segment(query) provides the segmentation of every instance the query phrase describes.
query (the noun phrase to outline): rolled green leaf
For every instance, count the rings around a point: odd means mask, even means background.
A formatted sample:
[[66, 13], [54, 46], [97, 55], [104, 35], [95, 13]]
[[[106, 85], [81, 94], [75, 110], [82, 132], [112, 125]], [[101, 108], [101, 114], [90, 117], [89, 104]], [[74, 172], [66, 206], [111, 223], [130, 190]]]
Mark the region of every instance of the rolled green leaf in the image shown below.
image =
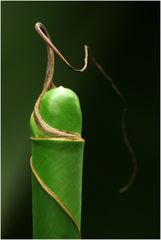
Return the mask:
[[[78, 97], [72, 90], [61, 87], [56, 88], [52, 82], [54, 67], [54, 51], [69, 68], [78, 72], [82, 72], [87, 68], [89, 47], [85, 44], [85, 51], [84, 66], [80, 69], [74, 68], [63, 56], [53, 44], [45, 27], [42, 23], [37, 23], [35, 26], [38, 33], [47, 44], [48, 56], [48, 60], [46, 76], [42, 92], [35, 104], [34, 110], [31, 116], [30, 122], [32, 146], [32, 155], [30, 163], [33, 175], [32, 176], [33, 219], [33, 238], [80, 238], [81, 216], [81, 203], [82, 181], [83, 150], [84, 146], [84, 141], [81, 137], [82, 121], [82, 116]], [[111, 84], [114, 90], [124, 104], [121, 123], [123, 138], [125, 144], [130, 154], [134, 166], [132, 175], [129, 181], [124, 187], [119, 190], [124, 193], [132, 184], [136, 176], [137, 165], [135, 155], [132, 147], [127, 138], [125, 120], [127, 109], [125, 98], [118, 89], [113, 81], [106, 73], [96, 60], [91, 53], [90, 57], [92, 61], [98, 69]]]
[[35, 27], [37, 32], [46, 43], [48, 52], [48, 61], [45, 81], [42, 91], [35, 104], [34, 110], [31, 115], [30, 122], [32, 149], [32, 155], [30, 162], [32, 173], [32, 201], [33, 223], [33, 238], [40, 239], [44, 238], [48, 239], [61, 238], [80, 238], [81, 218], [81, 203], [82, 181], [83, 153], [84, 145], [84, 141], [81, 137], [82, 121], [82, 115], [79, 100], [76, 94], [70, 89], [62, 87], [55, 87], [52, 81], [54, 70], [54, 51], [58, 55], [67, 66], [73, 70], [81, 72], [85, 70], [87, 66], [87, 56], [88, 58], [87, 45], [85, 48], [85, 58], [83, 68], [79, 69], [73, 68], [53, 44], [46, 28], [42, 23], [36, 23]]
[[32, 147], [32, 152], [31, 167], [33, 175], [32, 178], [32, 190], [33, 212], [33, 238], [80, 238], [81, 210], [82, 175], [83, 155], [84, 141], [81, 137], [80, 134], [82, 126], [82, 118], [79, 100], [75, 93], [69, 89], [61, 87], [54, 88], [46, 92], [41, 99], [39, 106], [39, 113], [45, 123], [52, 128], [57, 130], [55, 136], [51, 136], [45, 133], [36, 122], [33, 113], [30, 120]]

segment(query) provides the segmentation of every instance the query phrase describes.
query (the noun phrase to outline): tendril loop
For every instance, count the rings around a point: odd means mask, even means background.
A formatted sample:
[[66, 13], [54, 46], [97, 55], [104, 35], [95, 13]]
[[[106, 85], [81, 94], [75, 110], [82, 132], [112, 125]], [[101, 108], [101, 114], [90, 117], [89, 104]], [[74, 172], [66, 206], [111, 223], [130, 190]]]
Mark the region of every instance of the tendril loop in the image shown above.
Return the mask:
[[74, 67], [66, 60], [62, 54], [51, 41], [50, 36], [47, 30], [43, 24], [39, 22], [35, 24], [35, 26], [36, 30], [40, 36], [44, 41], [47, 45], [48, 56], [48, 60], [46, 73], [46, 77], [44, 83], [43, 89], [35, 105], [34, 112], [34, 117], [36, 122], [41, 130], [45, 132], [50, 136], [59, 137], [66, 137], [79, 138], [80, 136], [62, 131], [52, 128], [45, 123], [41, 117], [39, 113], [39, 105], [42, 97], [46, 91], [50, 88], [54, 87], [52, 80], [54, 72], [54, 51], [62, 61], [71, 69], [77, 72], [83, 72], [86, 70], [88, 63], [89, 56], [91, 60], [97, 68], [108, 81], [111, 85], [116, 94], [118, 95], [121, 100], [123, 104], [123, 108], [121, 122], [121, 127], [123, 139], [124, 143], [128, 150], [133, 166], [133, 172], [128, 182], [124, 187], [119, 190], [120, 193], [126, 192], [133, 183], [135, 179], [137, 172], [137, 162], [134, 151], [128, 139], [126, 131], [126, 124], [127, 106], [126, 101], [124, 96], [117, 87], [115, 83], [108, 75], [94, 57], [90, 49], [87, 45], [84, 45], [85, 55], [84, 60], [84, 64], [82, 68], [78, 69]]

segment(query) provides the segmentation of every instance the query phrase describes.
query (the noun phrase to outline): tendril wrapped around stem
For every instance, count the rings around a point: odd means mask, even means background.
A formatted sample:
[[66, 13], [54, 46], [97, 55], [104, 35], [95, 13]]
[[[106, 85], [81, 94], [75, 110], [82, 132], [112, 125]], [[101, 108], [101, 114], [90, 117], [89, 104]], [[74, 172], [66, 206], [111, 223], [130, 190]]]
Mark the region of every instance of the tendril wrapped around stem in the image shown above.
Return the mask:
[[47, 45], [48, 56], [48, 60], [46, 73], [46, 77], [44, 83], [43, 89], [35, 105], [34, 112], [34, 118], [36, 122], [42, 131], [46, 133], [50, 136], [58, 137], [62, 136], [63, 137], [67, 137], [76, 139], [80, 137], [76, 134], [73, 134], [63, 131], [52, 128], [45, 123], [41, 117], [39, 113], [39, 108], [40, 102], [42, 97], [48, 89], [55, 87], [52, 81], [55, 67], [54, 64], [55, 63], [54, 58], [54, 53], [56, 53], [61, 60], [71, 69], [77, 72], [84, 72], [87, 68], [88, 64], [88, 60], [89, 56], [90, 58], [93, 63], [102, 74], [108, 81], [111, 85], [116, 94], [119, 96], [123, 104], [123, 108], [121, 122], [121, 127], [124, 144], [125, 144], [127, 148], [131, 158], [133, 165], [133, 172], [127, 184], [118, 191], [121, 193], [126, 192], [132, 184], [133, 183], [137, 173], [137, 162], [133, 148], [130, 143], [127, 136], [126, 129], [126, 121], [127, 109], [128, 111], [126, 100], [122, 93], [120, 92], [115, 83], [108, 75], [104, 70], [101, 65], [97, 62], [92, 53], [91, 49], [86, 45], [84, 45], [85, 54], [83, 67], [79, 69], [72, 66], [65, 58], [62, 54], [51, 41], [48, 31], [42, 23], [39, 22], [35, 24], [35, 26], [36, 30], [40, 36], [44, 41]]

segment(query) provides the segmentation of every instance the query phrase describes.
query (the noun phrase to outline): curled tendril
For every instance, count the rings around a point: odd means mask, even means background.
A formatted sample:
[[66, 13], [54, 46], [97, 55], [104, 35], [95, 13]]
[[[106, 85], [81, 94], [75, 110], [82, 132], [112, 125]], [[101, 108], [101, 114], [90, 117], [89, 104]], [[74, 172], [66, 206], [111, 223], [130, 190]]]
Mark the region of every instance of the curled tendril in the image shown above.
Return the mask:
[[88, 62], [88, 47], [86, 44], [84, 47], [85, 53], [84, 62], [84, 66], [80, 69], [78, 69], [72, 66], [64, 57], [61, 53], [51, 41], [49, 34], [47, 30], [43, 24], [39, 22], [35, 24], [35, 26], [36, 30], [42, 39], [46, 42], [48, 50], [48, 60], [47, 73], [48, 73], [46, 77], [45, 83], [45, 87], [44, 88], [48, 87], [47, 83], [49, 83], [52, 81], [53, 73], [53, 68], [51, 65], [55, 66], [54, 65], [54, 55], [52, 51], [53, 50], [66, 65], [71, 69], [78, 72], [83, 72], [87, 68]]
[[125, 98], [121, 92], [120, 92], [115, 83], [108, 75], [94, 57], [90, 49], [86, 44], [84, 47], [85, 51], [84, 64], [82, 68], [80, 69], [74, 68], [64, 57], [51, 41], [48, 31], [42, 23], [39, 22], [35, 24], [35, 26], [36, 30], [42, 39], [46, 42], [47, 46], [48, 56], [48, 61], [47, 65], [46, 76], [42, 92], [39, 97], [35, 105], [34, 112], [34, 118], [40, 129], [44, 132], [49, 136], [60, 137], [67, 137], [75, 139], [77, 139], [81, 138], [78, 134], [74, 133], [70, 133], [53, 128], [46, 124], [41, 117], [39, 113], [39, 108], [40, 102], [42, 97], [48, 89], [54, 87], [54, 85], [52, 81], [54, 70], [54, 51], [62, 61], [71, 69], [78, 72], [83, 72], [87, 69], [89, 55], [91, 60], [97, 68], [108, 81], [111, 85], [116, 94], [119, 96], [123, 104], [123, 108], [121, 122], [121, 127], [123, 138], [124, 143], [127, 148], [131, 158], [131, 160], [133, 164], [133, 172], [127, 184], [118, 191], [121, 193], [126, 192], [130, 187], [133, 183], [136, 177], [137, 171], [137, 162], [134, 151], [128, 139], [126, 131], [126, 124], [127, 106]]
[[51, 127], [44, 121], [39, 113], [39, 107], [41, 100], [41, 99], [48, 89], [54, 87], [54, 85], [52, 81], [53, 77], [54, 69], [54, 62], [55, 64], [54, 57], [54, 51], [60, 57], [65, 64], [66, 64], [73, 70], [82, 72], [86, 69], [87, 65], [88, 54], [87, 47], [85, 47], [85, 63], [82, 69], [76, 69], [70, 65], [58, 50], [52, 43], [48, 32], [44, 25], [41, 23], [36, 23], [35, 27], [37, 32], [41, 37], [47, 44], [48, 60], [46, 74], [42, 92], [41, 93], [35, 104], [34, 111], [34, 116], [33, 114], [36, 123], [43, 133], [44, 132], [47, 136], [54, 137], [65, 137], [75, 139], [79, 139], [81, 138], [79, 134], [77, 133], [71, 133], [64, 131]]
[[116, 94], [118, 95], [122, 102], [123, 106], [121, 122], [121, 129], [124, 143], [127, 148], [130, 155], [133, 166], [133, 171], [131, 176], [128, 182], [125, 186], [120, 189], [119, 190], [120, 193], [126, 192], [133, 183], [136, 177], [137, 171], [137, 162], [133, 148], [128, 139], [126, 131], [126, 118], [128, 109], [127, 106], [126, 100], [124, 96], [117, 87], [114, 81], [114, 80], [111, 79], [101, 66], [96, 60], [91, 53], [90, 55], [93, 62], [98, 69], [109, 82], [111, 85]]

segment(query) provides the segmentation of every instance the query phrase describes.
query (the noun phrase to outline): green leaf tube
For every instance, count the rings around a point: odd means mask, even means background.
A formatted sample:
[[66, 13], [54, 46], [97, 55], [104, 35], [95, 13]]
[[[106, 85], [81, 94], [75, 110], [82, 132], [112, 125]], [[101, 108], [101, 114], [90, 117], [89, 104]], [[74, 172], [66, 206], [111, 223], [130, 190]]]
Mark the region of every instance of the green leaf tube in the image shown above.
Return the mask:
[[32, 114], [30, 120], [31, 137], [32, 147], [32, 155], [30, 162], [32, 173], [32, 201], [33, 223], [33, 238], [40, 239], [44, 238], [48, 239], [61, 238], [80, 238], [81, 218], [81, 203], [82, 181], [83, 156], [84, 144], [85, 140], [81, 137], [82, 121], [82, 115], [79, 100], [76, 94], [70, 89], [62, 87], [55, 87], [52, 81], [54, 66], [54, 54], [49, 43], [50, 37], [46, 29], [41, 23], [36, 23], [36, 29], [42, 38], [47, 42], [48, 54], [48, 61], [46, 77], [42, 92], [37, 100]]
[[[80, 136], [72, 137], [50, 137], [45, 135], [38, 128], [32, 114], [30, 123], [32, 136], [32, 159], [31, 164], [33, 175], [32, 185], [33, 193], [33, 238], [80, 238], [81, 207], [82, 175], [83, 155], [84, 141]], [[58, 87], [48, 91], [41, 100], [39, 110], [43, 120], [46, 116], [46, 123], [59, 129], [69, 131], [67, 132], [80, 134], [81, 128], [81, 112], [78, 99], [74, 92], [68, 89], [62, 87]], [[64, 116], [66, 121], [65, 120], [66, 125], [64, 127]]]
[[[85, 51], [84, 66], [80, 69], [74, 68], [63, 56], [53, 44], [47, 31], [43, 24], [37, 23], [35, 26], [38, 33], [47, 44], [48, 56], [48, 60], [46, 76], [43, 89], [36, 103], [30, 119], [30, 123], [32, 147], [32, 156], [30, 161], [32, 172], [33, 222], [33, 238], [80, 238], [81, 216], [81, 202], [82, 180], [83, 153], [84, 145], [84, 141], [81, 136], [82, 118], [80, 106], [78, 97], [72, 90], [61, 87], [56, 88], [52, 82], [54, 67], [54, 52], [58, 55], [65, 64], [71, 69], [78, 72], [82, 72], [87, 68], [89, 47], [85, 45]], [[127, 184], [118, 191], [121, 193], [126, 192], [135, 180], [137, 169], [137, 164], [134, 151], [127, 137], [126, 130], [126, 118], [127, 108], [126, 101], [123, 95], [119, 90], [114, 82], [108, 75], [94, 57], [90, 50], [90, 58], [98, 69], [108, 81], [117, 95], [119, 96], [123, 104], [123, 110], [122, 114], [121, 125], [123, 140], [131, 157], [133, 165], [133, 172]]]

